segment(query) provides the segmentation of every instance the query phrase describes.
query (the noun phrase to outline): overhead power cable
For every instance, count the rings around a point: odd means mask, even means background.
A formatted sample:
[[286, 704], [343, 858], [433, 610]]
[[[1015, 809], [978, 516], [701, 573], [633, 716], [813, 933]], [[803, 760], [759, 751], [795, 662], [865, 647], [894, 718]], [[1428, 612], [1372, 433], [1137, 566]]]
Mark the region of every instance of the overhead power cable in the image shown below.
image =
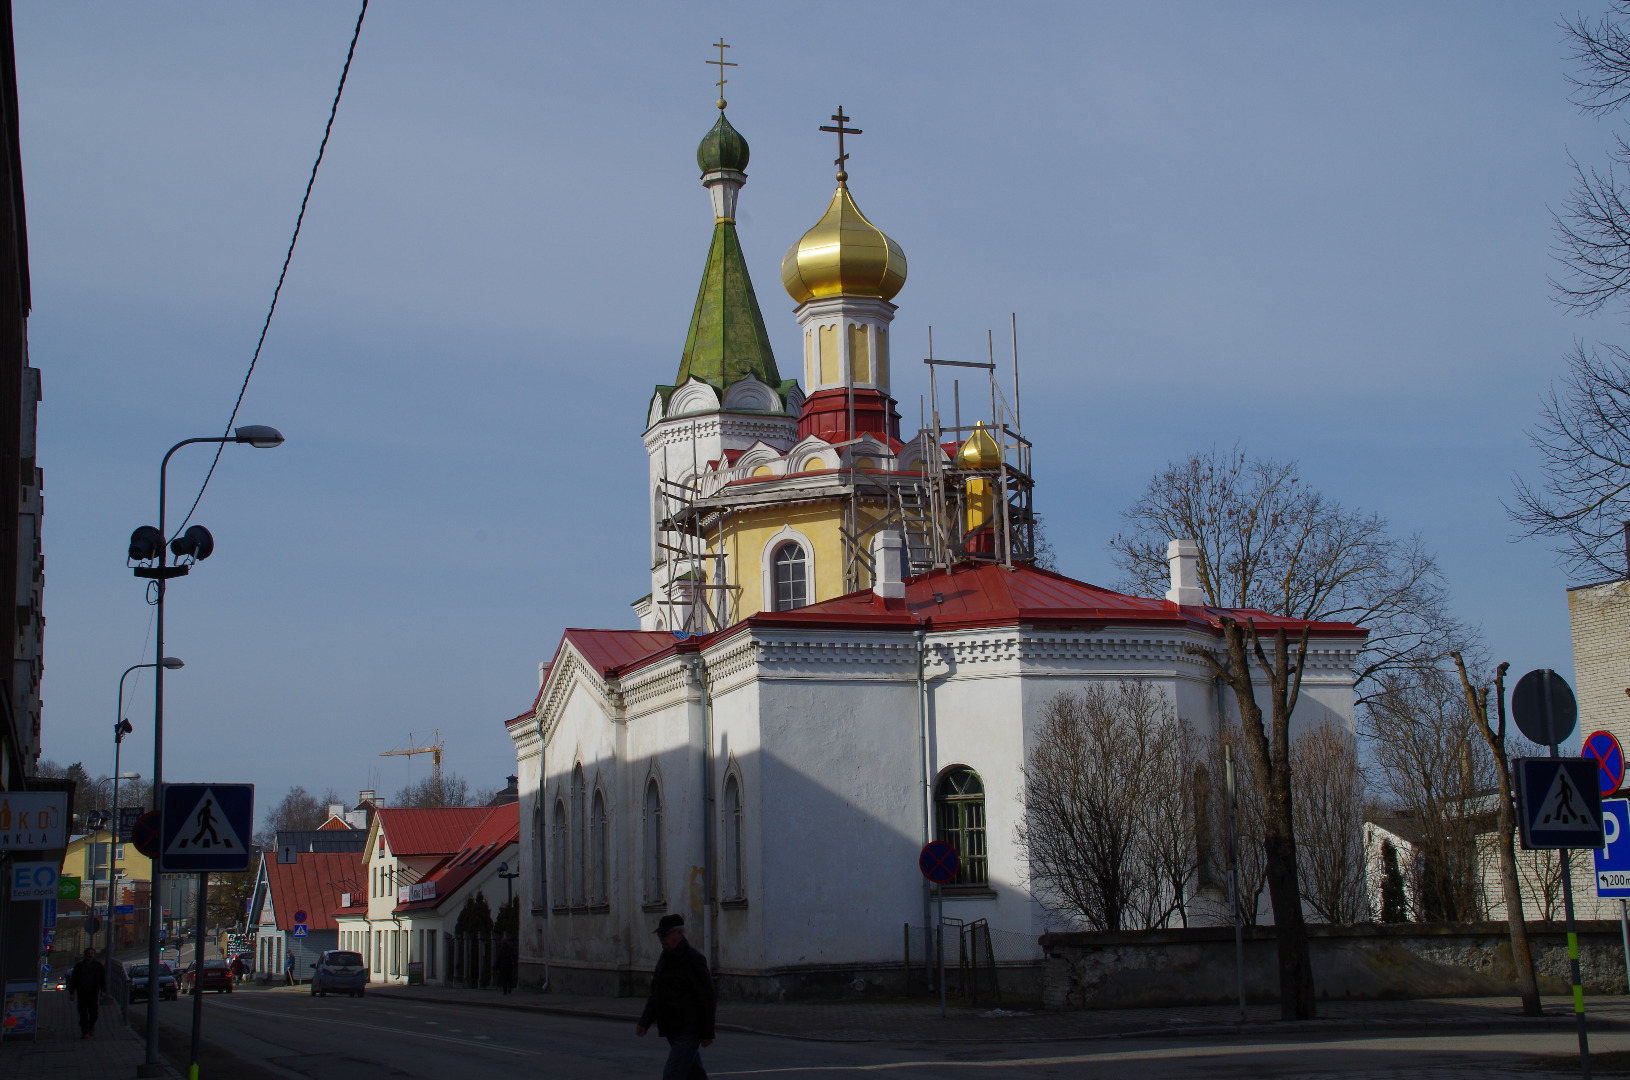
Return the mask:
[[[289, 268], [315, 181], [331, 134], [367, 9], [369, 0], [363, 0], [322, 139], [302, 199], [296, 221], [269, 307], [253, 354], [224, 431], [223, 436], [230, 436], [249, 383], [256, 368]], [[186, 528], [209, 484], [226, 443], [218, 443], [208, 471], [186, 516], [176, 530], [177, 536]]]

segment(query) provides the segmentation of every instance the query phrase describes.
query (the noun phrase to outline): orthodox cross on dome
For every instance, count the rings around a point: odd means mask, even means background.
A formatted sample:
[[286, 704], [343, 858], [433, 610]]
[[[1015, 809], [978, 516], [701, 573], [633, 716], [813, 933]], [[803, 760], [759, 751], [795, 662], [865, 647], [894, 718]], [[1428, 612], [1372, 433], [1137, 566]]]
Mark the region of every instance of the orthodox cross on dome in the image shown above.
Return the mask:
[[723, 68], [729, 66], [738, 66], [736, 63], [724, 61], [724, 50], [730, 47], [722, 38], [713, 45], [719, 50], [719, 59], [706, 61], [705, 63], [718, 67], [719, 78], [716, 84], [718, 91], [717, 108], [722, 111], [727, 107], [727, 102], [724, 97], [724, 88], [727, 82]]
[[837, 134], [838, 140], [838, 157], [834, 163], [839, 170], [836, 177], [839, 182], [845, 182], [848, 178], [844, 163], [849, 155], [845, 152], [844, 143], [844, 135], [856, 135], [864, 133], [859, 129], [845, 127], [846, 122], [852, 118], [845, 116], [841, 104], [837, 114], [830, 116], [832, 120], [837, 122], [837, 126], [821, 126], [818, 130]]

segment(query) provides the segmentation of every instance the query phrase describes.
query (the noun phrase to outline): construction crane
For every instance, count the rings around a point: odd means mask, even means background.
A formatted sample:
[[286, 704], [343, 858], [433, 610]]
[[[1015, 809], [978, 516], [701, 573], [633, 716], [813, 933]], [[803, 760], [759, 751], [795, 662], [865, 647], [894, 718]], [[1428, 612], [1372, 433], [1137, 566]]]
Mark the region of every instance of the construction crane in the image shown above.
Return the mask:
[[379, 756], [410, 756], [425, 753], [432, 753], [432, 778], [437, 791], [441, 791], [441, 761], [444, 744], [438, 728], [432, 742], [422, 746], [415, 746], [412, 732], [409, 736], [409, 746], [405, 749], [395, 749], [381, 752]]

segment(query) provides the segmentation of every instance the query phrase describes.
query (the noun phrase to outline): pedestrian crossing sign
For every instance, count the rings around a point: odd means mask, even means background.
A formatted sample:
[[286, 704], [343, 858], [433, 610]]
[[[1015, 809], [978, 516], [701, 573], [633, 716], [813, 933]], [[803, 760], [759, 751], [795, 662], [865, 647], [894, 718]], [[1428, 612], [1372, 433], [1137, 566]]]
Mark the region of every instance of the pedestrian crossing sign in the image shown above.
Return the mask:
[[172, 873], [190, 873], [220, 871], [245, 871], [249, 869], [249, 839], [252, 833], [253, 811], [253, 785], [241, 784], [165, 784], [162, 827], [161, 870]]
[[308, 936], [308, 928], [307, 924], [302, 923], [298, 923], [293, 925], [292, 936], [296, 938], [303, 938]]
[[1523, 847], [1527, 849], [1570, 849], [1601, 848], [1604, 843], [1602, 802], [1597, 777], [1599, 766], [1594, 758], [1525, 758], [1514, 761], [1518, 782], [1519, 819]]

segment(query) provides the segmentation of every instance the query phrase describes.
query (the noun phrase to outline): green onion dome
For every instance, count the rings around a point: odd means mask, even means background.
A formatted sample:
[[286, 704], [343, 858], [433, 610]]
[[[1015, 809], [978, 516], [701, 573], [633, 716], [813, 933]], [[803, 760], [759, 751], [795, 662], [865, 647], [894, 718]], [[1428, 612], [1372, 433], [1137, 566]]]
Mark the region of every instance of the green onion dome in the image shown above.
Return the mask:
[[749, 149], [747, 141], [736, 131], [721, 111], [718, 121], [700, 143], [697, 153], [698, 165], [704, 174], [724, 170], [744, 172], [749, 160]]

